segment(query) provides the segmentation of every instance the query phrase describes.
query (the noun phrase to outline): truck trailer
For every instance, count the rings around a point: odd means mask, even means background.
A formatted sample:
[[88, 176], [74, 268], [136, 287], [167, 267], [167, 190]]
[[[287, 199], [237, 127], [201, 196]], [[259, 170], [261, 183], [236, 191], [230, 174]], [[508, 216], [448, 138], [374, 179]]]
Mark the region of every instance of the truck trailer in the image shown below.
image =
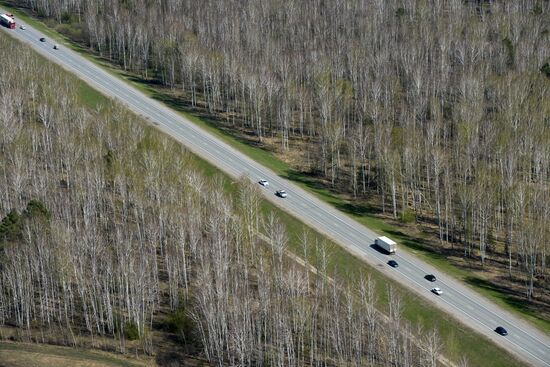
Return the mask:
[[375, 245], [387, 252], [387, 253], [392, 254], [396, 252], [396, 242], [395, 242], [387, 237], [383, 236], [382, 237], [378, 237], [375, 241]]
[[0, 24], [5, 27], [12, 29], [14, 29], [16, 26], [15, 20], [13, 18], [12, 14], [1, 14], [0, 17]]

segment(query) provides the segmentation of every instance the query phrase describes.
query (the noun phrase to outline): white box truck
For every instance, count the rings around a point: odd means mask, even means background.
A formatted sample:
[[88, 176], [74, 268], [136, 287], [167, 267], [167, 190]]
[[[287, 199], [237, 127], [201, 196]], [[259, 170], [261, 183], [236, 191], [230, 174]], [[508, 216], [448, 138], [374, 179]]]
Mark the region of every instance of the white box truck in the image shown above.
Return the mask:
[[392, 254], [396, 252], [396, 242], [384, 236], [375, 239], [375, 245], [389, 253]]

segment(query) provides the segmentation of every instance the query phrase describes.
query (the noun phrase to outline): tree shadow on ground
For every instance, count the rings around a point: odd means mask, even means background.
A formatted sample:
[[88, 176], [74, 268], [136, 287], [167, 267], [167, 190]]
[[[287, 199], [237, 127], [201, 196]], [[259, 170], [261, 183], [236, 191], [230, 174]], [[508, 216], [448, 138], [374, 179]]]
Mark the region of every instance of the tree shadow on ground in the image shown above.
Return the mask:
[[169, 93], [164, 93], [162, 89], [164, 87], [160, 81], [152, 79], [143, 79], [129, 74], [125, 77], [135, 82], [148, 86], [152, 98], [179, 112], [185, 113], [199, 119], [208, 126], [216, 129], [231, 137], [240, 143], [257, 148], [261, 149], [268, 152], [273, 153], [273, 149], [259, 141], [258, 136], [251, 130], [241, 128], [235, 129], [227, 124], [222, 117], [216, 117], [216, 112], [211, 112], [205, 107], [197, 106], [193, 106], [190, 100], [173, 95]]
[[379, 213], [377, 209], [369, 204], [344, 202], [336, 204], [336, 208], [348, 214], [361, 217], [367, 216], [372, 217]]
[[[240, 143], [272, 153], [275, 152], [273, 148], [264, 144], [259, 141], [257, 136], [253, 131], [244, 129], [235, 129], [224, 121], [223, 118], [217, 117], [205, 107], [195, 105], [194, 107], [188, 98], [182, 98], [176, 95], [165, 92], [165, 87], [160, 79], [154, 78], [146, 78], [130, 73], [123, 72], [122, 75], [127, 79], [133, 82], [146, 86], [153, 99], [162, 103], [179, 112], [187, 113], [199, 119], [209, 126], [231, 137]], [[281, 177], [285, 178], [304, 185], [309, 188], [314, 190], [325, 198], [338, 209], [348, 214], [359, 217], [366, 216], [373, 216], [379, 213], [379, 210], [373, 206], [364, 202], [352, 202], [338, 197], [339, 193], [322, 179], [318, 172], [307, 172], [291, 168], [282, 171]]]
[[[309, 188], [316, 190], [326, 190], [327, 188], [319, 178], [314, 173], [310, 173], [297, 170], [293, 169], [289, 169], [283, 177], [289, 180], [297, 182], [303, 184]], [[332, 194], [328, 192], [329, 196], [333, 196]]]
[[375, 207], [363, 202], [359, 200], [351, 202], [338, 196], [339, 194], [335, 191], [320, 177], [318, 173], [312, 172], [306, 172], [293, 169], [288, 169], [283, 177], [291, 181], [303, 184], [308, 188], [313, 190], [322, 196], [338, 209], [348, 214], [359, 217], [368, 216], [372, 217], [379, 212]]
[[544, 303], [536, 300], [529, 301], [526, 297], [525, 294], [518, 289], [512, 288], [502, 285], [508, 283], [504, 281], [500, 284], [473, 276], [468, 276], [464, 279], [466, 283], [489, 291], [498, 295], [499, 298], [509, 305], [518, 310], [535, 318], [546, 322], [550, 321], [550, 305]]
[[163, 87], [164, 85], [160, 79], [154, 78], [148, 78], [140, 77], [139, 75], [133, 74], [129, 72], [123, 72], [123, 77], [135, 83], [149, 87]]
[[390, 235], [394, 237], [399, 239], [401, 244], [412, 250], [419, 251], [423, 253], [427, 256], [433, 259], [440, 260], [447, 260], [448, 256], [452, 255], [452, 251], [444, 249], [431, 247], [426, 240], [418, 237], [413, 237], [410, 235], [408, 235], [399, 230], [392, 229], [385, 231]]
[[425, 243], [425, 240], [419, 238], [415, 238], [408, 235], [399, 230], [393, 229], [385, 231], [390, 235], [399, 239], [402, 244], [412, 249], [421, 251], [425, 252], [429, 252], [433, 251], [433, 248]]
[[188, 367], [211, 366], [204, 361], [198, 359], [175, 351], [163, 351], [156, 354], [155, 361], [158, 366], [165, 367]]

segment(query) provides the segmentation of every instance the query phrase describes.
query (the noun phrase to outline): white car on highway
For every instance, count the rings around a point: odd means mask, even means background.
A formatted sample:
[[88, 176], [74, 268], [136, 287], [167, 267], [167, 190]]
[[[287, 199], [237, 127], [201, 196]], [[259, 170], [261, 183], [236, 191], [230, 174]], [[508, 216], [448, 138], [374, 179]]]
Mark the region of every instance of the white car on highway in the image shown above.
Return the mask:
[[436, 287], [434, 288], [433, 289], [432, 287], [431, 292], [437, 295], [442, 295], [443, 293], [443, 292], [440, 288]]
[[276, 195], [282, 198], [286, 198], [288, 195], [285, 190], [277, 190], [276, 193]]
[[269, 186], [269, 182], [268, 181], [264, 179], [261, 179], [257, 182], [261, 185], [265, 187]]

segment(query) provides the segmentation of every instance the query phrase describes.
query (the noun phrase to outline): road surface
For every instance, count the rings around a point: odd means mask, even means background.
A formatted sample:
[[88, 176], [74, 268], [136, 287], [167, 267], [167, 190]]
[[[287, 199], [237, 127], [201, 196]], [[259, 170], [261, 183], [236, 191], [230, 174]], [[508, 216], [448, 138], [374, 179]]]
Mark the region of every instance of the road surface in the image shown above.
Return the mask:
[[[26, 24], [26, 30], [21, 30], [18, 23], [18, 29], [12, 30], [2, 27], [4, 31], [27, 44], [50, 60], [62, 66], [106, 95], [118, 100], [153, 123], [161, 130], [183, 143], [188, 149], [234, 177], [249, 176], [252, 180], [267, 179], [270, 185], [262, 190], [268, 200], [273, 202], [358, 256], [382, 272], [424, 297], [434, 302], [437, 306], [523, 360], [535, 366], [550, 366], [550, 337], [517, 317], [502, 309], [480, 296], [460, 282], [437, 272], [433, 267], [404, 251], [398, 250], [397, 254], [391, 256], [382, 253], [373, 246], [376, 234], [299, 187], [252, 160], [183, 117], [97, 66], [83, 57], [61, 45], [59, 50], [53, 50], [53, 42], [44, 35]], [[493, 330], [498, 326], [504, 326], [509, 333], [507, 337], [500, 336]], [[275, 190], [285, 189], [289, 196], [284, 199], [275, 196]], [[440, 297], [429, 292], [432, 287], [440, 287], [444, 292]], [[425, 274], [436, 274], [437, 281], [432, 283], [424, 279]], [[391, 259], [397, 260], [399, 268], [391, 268], [386, 263]], [[40, 42], [39, 37], [46, 37], [46, 42]]]

